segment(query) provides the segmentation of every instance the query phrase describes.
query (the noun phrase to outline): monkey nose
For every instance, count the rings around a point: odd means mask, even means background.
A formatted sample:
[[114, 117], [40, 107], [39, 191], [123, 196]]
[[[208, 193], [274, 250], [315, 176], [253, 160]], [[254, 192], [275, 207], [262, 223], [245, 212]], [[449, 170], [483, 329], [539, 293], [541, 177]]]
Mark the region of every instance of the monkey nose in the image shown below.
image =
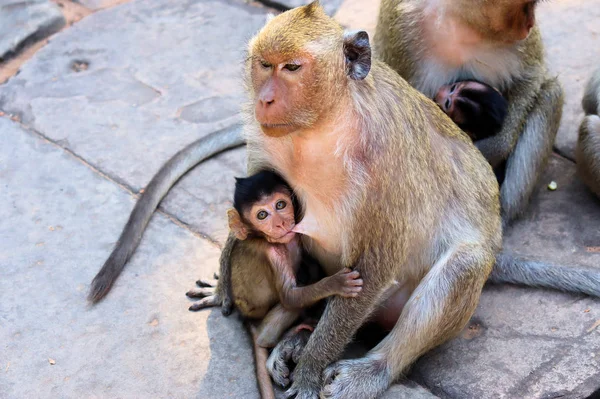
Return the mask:
[[275, 100], [273, 98], [269, 97], [265, 98], [260, 98], [259, 101], [260, 105], [264, 108], [267, 108], [274, 103]]

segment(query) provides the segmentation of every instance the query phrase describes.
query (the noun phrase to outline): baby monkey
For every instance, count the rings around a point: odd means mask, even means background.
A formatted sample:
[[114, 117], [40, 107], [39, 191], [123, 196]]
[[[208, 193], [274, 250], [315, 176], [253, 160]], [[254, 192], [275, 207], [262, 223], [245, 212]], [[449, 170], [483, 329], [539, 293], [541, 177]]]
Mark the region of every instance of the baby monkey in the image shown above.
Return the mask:
[[[316, 261], [303, 252], [299, 234], [293, 231], [300, 214], [300, 209], [290, 186], [275, 172], [263, 171], [249, 177], [236, 179], [233, 208], [227, 211], [230, 231], [237, 239], [225, 268], [221, 264], [221, 282], [230, 290], [234, 305], [245, 319], [262, 320], [256, 328], [253, 322], [247, 323], [253, 340], [255, 355], [257, 379], [262, 399], [274, 398], [273, 387], [266, 368], [267, 352], [265, 348], [274, 346], [281, 334], [289, 328], [302, 314], [302, 309], [308, 308], [325, 298], [334, 295], [354, 298], [361, 292], [363, 283], [358, 272], [345, 269], [330, 277], [320, 278], [324, 275]], [[191, 306], [189, 310], [197, 310], [207, 307], [221, 305], [221, 301], [212, 289], [210, 283], [199, 281], [201, 288], [187, 292], [188, 297], [203, 297], [200, 302]], [[313, 285], [298, 286], [297, 278]], [[296, 329], [312, 329], [311, 325], [303, 324]]]
[[[271, 290], [278, 298], [283, 307], [289, 309], [301, 309], [306, 308], [331, 295], [339, 295], [347, 297], [356, 297], [362, 288], [362, 282], [357, 271], [345, 269], [330, 277], [326, 277], [308, 286], [298, 287], [296, 279], [303, 255], [299, 234], [293, 231], [300, 210], [290, 186], [276, 173], [269, 171], [263, 171], [249, 177], [236, 179], [233, 208], [228, 210], [229, 228], [238, 240], [251, 241], [255, 250], [256, 261], [268, 263], [272, 275]], [[247, 290], [239, 290], [239, 285], [246, 285], [252, 281], [248, 276], [257, 273], [259, 270], [248, 270], [248, 266], [255, 263], [245, 259], [244, 263], [237, 265], [232, 264], [232, 292], [235, 305], [243, 311], [247, 308], [248, 316], [252, 316], [254, 298], [243, 295]], [[236, 274], [242, 275], [243, 279], [238, 280]]]
[[469, 80], [442, 86], [438, 91], [434, 100], [443, 111], [464, 131], [475, 141], [493, 136], [500, 131], [508, 111], [508, 102], [498, 90], [486, 84], [477, 81]]

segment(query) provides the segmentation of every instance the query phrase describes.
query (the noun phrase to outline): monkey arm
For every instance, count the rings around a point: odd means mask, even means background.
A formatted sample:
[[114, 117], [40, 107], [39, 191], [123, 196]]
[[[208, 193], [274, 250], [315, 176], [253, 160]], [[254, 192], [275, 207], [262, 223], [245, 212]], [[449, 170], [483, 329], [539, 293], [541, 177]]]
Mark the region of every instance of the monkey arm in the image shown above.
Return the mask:
[[271, 249], [268, 253], [269, 258], [275, 278], [276, 286], [280, 300], [281, 305], [287, 309], [292, 310], [299, 310], [313, 305], [322, 299], [335, 294], [339, 292], [339, 285], [335, 279], [337, 275], [324, 278], [313, 284], [302, 287], [298, 287], [291, 259], [288, 252], [276, 249]]
[[518, 140], [526, 120], [530, 111], [530, 105], [535, 100], [535, 96], [539, 89], [536, 85], [539, 81], [534, 80], [513, 84], [520, 89], [508, 93], [509, 102], [507, 115], [504, 121], [501, 131], [495, 135], [475, 142], [476, 146], [494, 169], [502, 162], [508, 159]]
[[533, 191], [536, 183], [544, 168], [547, 160], [551, 153], [560, 122], [564, 100], [562, 88], [556, 78], [549, 78], [541, 85], [532, 104], [526, 108], [526, 103], [522, 105], [528, 112], [518, 140], [514, 149], [507, 161], [504, 181], [500, 189], [500, 198], [502, 218], [505, 225], [522, 212], [526, 206]]
[[[356, 263], [355, 270], [359, 270], [364, 282], [362, 293], [354, 298], [346, 298], [339, 296], [334, 296], [328, 301], [325, 311], [305, 348], [295, 371], [293, 386], [288, 390], [287, 395], [296, 393], [300, 397], [317, 397], [321, 387], [322, 373], [326, 366], [339, 358], [343, 350], [355, 334], [377, 307], [381, 295], [393, 280], [393, 272], [395, 268], [388, 265], [382, 265], [379, 259], [375, 259], [365, 251]], [[380, 248], [378, 252], [385, 253], [385, 249]]]

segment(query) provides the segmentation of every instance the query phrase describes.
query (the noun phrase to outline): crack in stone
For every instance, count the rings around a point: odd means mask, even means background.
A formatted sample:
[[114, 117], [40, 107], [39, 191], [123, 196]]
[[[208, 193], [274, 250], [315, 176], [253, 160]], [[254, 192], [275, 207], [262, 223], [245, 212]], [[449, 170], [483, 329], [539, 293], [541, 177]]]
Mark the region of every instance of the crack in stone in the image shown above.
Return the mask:
[[[139, 199], [139, 194], [129, 185], [120, 179], [110, 175], [94, 165], [90, 163], [72, 150], [62, 146], [57, 142], [53, 140], [29, 126], [17, 121], [13, 121], [14, 123], [18, 123], [20, 127], [38, 137], [44, 141], [62, 150], [70, 155], [87, 167], [95, 173], [118, 186], [125, 191], [136, 198], [136, 200]], [[186, 230], [196, 237], [203, 239], [221, 249], [221, 245], [211, 237], [205, 234], [196, 231], [183, 221], [163, 209], [161, 209], [159, 205], [155, 212], [160, 213], [178, 226]], [[13, 120], [6, 115], [0, 116]]]

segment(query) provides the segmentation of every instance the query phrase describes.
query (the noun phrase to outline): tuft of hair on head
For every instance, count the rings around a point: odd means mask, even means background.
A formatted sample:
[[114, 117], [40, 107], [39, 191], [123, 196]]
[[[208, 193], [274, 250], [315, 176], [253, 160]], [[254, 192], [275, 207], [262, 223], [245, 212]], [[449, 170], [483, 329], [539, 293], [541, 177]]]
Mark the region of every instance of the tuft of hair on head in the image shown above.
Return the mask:
[[288, 183], [278, 174], [270, 170], [264, 170], [245, 178], [236, 178], [233, 205], [234, 209], [241, 215], [254, 204], [264, 198], [278, 191], [283, 190], [287, 191], [292, 198], [292, 203], [296, 216], [298, 215], [299, 207], [292, 190]]

